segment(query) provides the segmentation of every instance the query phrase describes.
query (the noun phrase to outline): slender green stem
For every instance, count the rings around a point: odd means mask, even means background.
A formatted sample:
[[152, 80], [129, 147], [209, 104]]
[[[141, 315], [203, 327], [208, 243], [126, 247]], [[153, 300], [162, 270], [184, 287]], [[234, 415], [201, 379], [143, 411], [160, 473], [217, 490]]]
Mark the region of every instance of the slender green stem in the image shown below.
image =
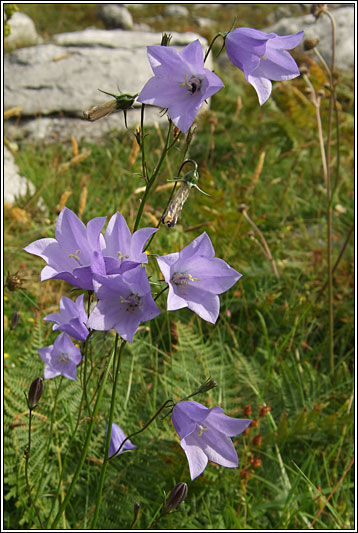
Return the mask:
[[124, 445], [126, 441], [130, 439], [144, 431], [155, 419], [164, 409], [170, 406], [173, 406], [174, 404], [173, 400], [170, 399], [165, 402], [153, 416], [141, 429], [131, 434], [125, 438], [118, 449], [108, 460], [109, 461], [118, 455]]
[[[332, 268], [332, 277], [344, 253], [349, 241], [354, 229], [354, 222], [353, 222], [347, 235], [339, 254]], [[328, 284], [328, 280], [326, 280], [326, 281], [318, 294], [318, 298], [326, 288]]]
[[[206, 60], [217, 38], [218, 39], [220, 37], [224, 39], [224, 43], [226, 42], [225, 41], [224, 37], [222, 33], [217, 33], [219, 34], [215, 35], [211, 42], [207, 51], [204, 57], [204, 64]], [[223, 44], [222, 48], [224, 47], [224, 44]], [[219, 53], [221, 52], [221, 49]]]
[[61, 376], [55, 395], [53, 409], [52, 407], [50, 422], [50, 426], [47, 444], [45, 458], [42, 464], [42, 468], [40, 477], [35, 496], [35, 502], [38, 496], [41, 489], [43, 479], [44, 471], [46, 467], [49, 455], [50, 447], [51, 444], [53, 431], [55, 414], [56, 410], [57, 401], [59, 393], [63, 380], [63, 376]]
[[148, 183], [148, 171], [146, 163], [145, 150], [145, 143], [144, 138], [145, 140], [144, 131], [144, 118], [145, 104], [142, 103], [141, 110], [141, 116], [140, 137], [140, 146], [141, 150], [142, 168], [142, 172], [143, 176], [145, 179], [146, 183]]
[[165, 145], [158, 163], [148, 183], [139, 207], [133, 231], [136, 231], [138, 228], [145, 204], [150, 191], [158, 175], [164, 160], [166, 156], [169, 149], [170, 149], [169, 144], [170, 135], [172, 130], [172, 122], [170, 119], [169, 124], [168, 131], [166, 140]]
[[280, 278], [279, 273], [277, 269], [277, 267], [266, 240], [262, 232], [249, 216], [245, 207], [242, 211], [242, 212], [244, 216], [247, 221], [258, 235], [260, 238], [264, 248], [266, 257], [268, 258], [271, 263], [273, 271], [277, 280], [281, 279]]
[[334, 82], [333, 78], [335, 67], [336, 35], [336, 26], [334, 18], [328, 10], [324, 11], [330, 19], [332, 28], [332, 58], [330, 74], [330, 100], [328, 124], [327, 135], [327, 259], [328, 281], [329, 322], [329, 343], [330, 365], [330, 373], [332, 378], [334, 374], [334, 324], [333, 301], [333, 284], [332, 261], [332, 235], [333, 231], [332, 226], [332, 206], [331, 183], [331, 138], [333, 117], [335, 96]]
[[115, 353], [113, 366], [115, 367], [110, 409], [105, 444], [104, 456], [97, 494], [97, 498], [95, 510], [92, 525], [92, 529], [95, 529], [102, 500], [103, 486], [108, 463], [108, 455], [110, 444], [114, 411], [118, 381], [122, 349], [127, 342], [123, 340], [118, 352], [118, 358], [117, 355], [117, 351], [119, 335], [116, 333], [115, 344]]
[[67, 456], [74, 440], [76, 433], [80, 423], [81, 413], [82, 409], [82, 405], [84, 401], [84, 391], [82, 391], [82, 395], [79, 407], [76, 425], [73, 431], [72, 435], [68, 444], [66, 450], [62, 463], [62, 469], [59, 476], [58, 483], [55, 496], [54, 494], [52, 505], [46, 523], [46, 529], [48, 529], [55, 504], [58, 498], [60, 492], [63, 476], [64, 471], [65, 471]]
[[103, 394], [105, 386], [108, 376], [110, 367], [111, 367], [115, 352], [114, 349], [109, 361], [100, 386], [99, 391], [94, 408], [91, 420], [83, 447], [81, 456], [74, 475], [66, 496], [62, 503], [54, 520], [51, 526], [51, 529], [55, 529], [59, 521], [69, 502], [85, 461], [90, 442], [97, 417]]
[[[329, 122], [327, 139], [327, 152], [325, 148], [322, 123], [320, 112], [321, 97], [317, 95], [307, 75], [303, 76], [311, 91], [312, 100], [316, 113], [316, 118], [321, 155], [323, 174], [326, 187], [327, 209], [327, 260], [328, 306], [329, 323], [328, 342], [330, 373], [332, 379], [334, 372], [334, 323], [333, 300], [333, 281], [332, 258], [332, 202], [330, 172], [330, 156], [331, 158], [330, 143], [334, 96], [333, 90], [331, 91], [330, 100]], [[333, 83], [331, 78], [331, 84]]]
[[29, 480], [28, 470], [28, 466], [31, 448], [31, 433], [32, 413], [32, 409], [30, 409], [29, 412], [29, 419], [28, 440], [28, 444], [27, 448], [25, 452], [25, 474], [27, 490], [28, 492], [32, 507], [35, 512], [40, 525], [41, 529], [44, 529], [43, 526], [39, 512], [37, 508], [33, 499]]

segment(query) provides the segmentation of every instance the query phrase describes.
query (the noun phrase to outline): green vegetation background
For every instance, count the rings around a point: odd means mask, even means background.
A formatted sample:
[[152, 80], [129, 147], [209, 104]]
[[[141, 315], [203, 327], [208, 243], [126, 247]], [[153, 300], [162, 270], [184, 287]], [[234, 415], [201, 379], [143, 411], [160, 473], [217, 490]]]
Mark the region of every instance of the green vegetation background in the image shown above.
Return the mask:
[[[326, 199], [314, 111], [301, 77], [288, 83], [275, 83], [271, 99], [260, 109], [255, 92], [236, 68], [216, 70], [225, 82], [225, 89], [212, 98], [212, 107], [199, 117], [189, 156], [199, 163], [200, 186], [210, 197], [192, 191], [176, 228], [162, 227], [149, 251], [154, 255], [178, 251], [204, 230], [211, 236], [217, 255], [243, 274], [242, 279], [221, 298], [221, 315], [215, 326], [202, 322], [188, 310], [167, 314], [143, 326], [124, 351], [115, 421], [129, 434], [142, 426], [168, 397], [177, 400], [193, 391], [210, 375], [219, 386], [197, 400], [210, 407], [220, 404], [230, 416], [256, 419], [249, 432], [234, 439], [240, 460], [239, 469], [226, 469], [210, 463], [203, 475], [191, 483], [186, 459], [169, 418], [154, 423], [135, 440], [137, 451], [119, 456], [108, 468], [100, 519], [101, 529], [127, 528], [132, 521], [135, 501], [142, 506], [136, 529], [145, 529], [176, 482], [188, 482], [189, 495], [178, 511], [158, 522], [159, 529], [308, 529], [335, 529], [354, 528], [353, 455], [354, 272], [352, 239], [348, 245], [334, 275], [334, 377], [329, 376], [327, 292], [321, 290], [326, 280]], [[60, 281], [39, 282], [43, 262], [25, 253], [22, 247], [39, 238], [53, 236], [61, 201], [87, 221], [96, 216], [113, 215], [118, 209], [132, 226], [140, 197], [140, 157], [134, 158], [134, 135], [122, 130], [93, 145], [80, 140], [39, 145], [22, 143], [15, 155], [21, 173], [36, 185], [36, 196], [19, 199], [16, 206], [5, 209], [5, 270], [24, 278], [22, 290], [5, 290], [4, 384], [5, 388], [5, 528], [36, 528], [36, 520], [25, 489], [23, 452], [26, 446], [28, 416], [24, 394], [34, 377], [43, 375], [43, 366], [36, 349], [52, 343], [56, 336], [42, 317], [57, 310], [60, 295], [74, 296], [69, 286]], [[56, 488], [58, 467], [65, 469], [60, 493], [63, 498], [78, 459], [86, 429], [86, 420], [82, 421], [76, 439], [68, 446], [77, 415], [81, 385], [63, 379], [52, 428], [50, 420], [55, 395], [60, 378], [46, 381], [42, 403], [34, 414], [30, 474], [42, 518], [48, 515]], [[337, 86], [340, 126], [340, 174], [334, 177], [333, 254], [336, 261], [354, 219], [353, 190], [353, 77], [339, 72]], [[79, 484], [60, 526], [64, 528], [86, 528], [90, 525], [101, 464], [111, 382]], [[44, 36], [99, 24], [94, 15], [97, 4], [27, 4], [18, 7], [33, 18], [39, 32]], [[237, 25], [264, 28], [269, 13], [277, 7], [271, 4], [229, 6], [216, 12], [217, 29], [203, 35], [209, 38], [218, 30], [228, 31], [236, 15]], [[93, 392], [113, 341], [113, 334], [100, 335], [92, 348], [94, 374], [90, 385]], [[141, 225], [155, 225], [167, 200], [169, 189], [153, 191]], [[249, 207], [248, 214], [266, 238], [279, 272], [279, 281], [261, 247], [259, 238], [237, 207], [244, 202]], [[314, 60], [296, 56], [297, 62], [307, 64], [316, 90], [327, 84], [326, 74]], [[163, 184], [176, 174], [180, 161], [181, 139], [157, 182]], [[157, 129], [148, 128], [149, 166], [156, 165], [162, 141]], [[154, 30], [202, 31], [183, 20], [156, 22]], [[161, 11], [165, 5], [154, 4], [133, 12], [138, 22]], [[90, 155], [77, 165], [65, 166], [77, 151], [90, 150]], [[35, 203], [41, 195], [49, 213], [43, 215]], [[328, 100], [324, 98], [322, 108], [323, 123], [327, 126]], [[14, 312], [21, 313], [17, 327], [11, 322]], [[337, 162], [337, 150], [333, 141], [333, 169]], [[151, 257], [149, 267], [156, 277], [155, 262]], [[260, 407], [269, 406], [266, 416]], [[165, 309], [165, 297], [158, 304]]]

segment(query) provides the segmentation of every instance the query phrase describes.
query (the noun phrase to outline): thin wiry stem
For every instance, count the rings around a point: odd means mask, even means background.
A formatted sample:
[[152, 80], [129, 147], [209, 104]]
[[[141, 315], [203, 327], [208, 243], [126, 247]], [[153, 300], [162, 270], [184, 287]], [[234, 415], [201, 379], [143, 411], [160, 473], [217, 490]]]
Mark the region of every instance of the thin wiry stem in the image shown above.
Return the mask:
[[241, 206], [240, 211], [241, 212], [242, 212], [244, 216], [247, 221], [258, 235], [263, 245], [264, 250], [266, 257], [270, 260], [272, 267], [274, 273], [277, 280], [281, 279], [280, 278], [278, 270], [275, 262], [268, 245], [266, 240], [262, 232], [249, 216], [247, 212], [247, 206]]
[[[304, 78], [310, 89], [312, 102], [315, 108], [319, 142], [320, 147], [323, 173], [326, 187], [327, 209], [327, 270], [328, 298], [329, 332], [329, 338], [328, 340], [329, 348], [330, 373], [332, 378], [334, 374], [334, 324], [333, 301], [333, 284], [332, 261], [332, 204], [331, 191], [330, 168], [330, 162], [331, 152], [330, 150], [331, 112], [333, 113], [333, 104], [330, 105], [329, 134], [327, 137], [327, 151], [326, 151], [324, 142], [322, 122], [320, 113], [321, 97], [316, 92], [308, 76], [305, 73]], [[331, 103], [334, 96], [331, 90]]]
[[29, 496], [33, 510], [34, 510], [40, 525], [41, 529], [44, 529], [39, 512], [37, 508], [33, 499], [29, 479], [28, 470], [28, 466], [31, 449], [31, 433], [32, 413], [32, 409], [29, 409], [29, 417], [28, 440], [28, 445], [25, 451], [25, 471], [26, 485]]
[[92, 525], [92, 529], [96, 528], [99, 512], [102, 500], [103, 486], [108, 463], [108, 456], [114, 413], [114, 409], [116, 398], [116, 393], [117, 389], [121, 357], [121, 354], [126, 341], [123, 339], [117, 355], [117, 349], [119, 336], [117, 332], [115, 340], [115, 347], [114, 366], [115, 366], [110, 409], [108, 421], [107, 432], [105, 443], [104, 457], [102, 467], [97, 493], [97, 497], [95, 510]]
[[93, 411], [90, 424], [87, 433], [85, 441], [83, 445], [82, 453], [75, 472], [70, 485], [68, 489], [67, 494], [61, 505], [53, 522], [51, 525], [51, 529], [55, 529], [59, 521], [69, 502], [85, 461], [90, 442], [97, 417], [102, 398], [110, 367], [112, 366], [112, 362], [114, 357], [115, 350], [113, 350], [112, 354], [109, 361], [101, 383], [95, 405]]

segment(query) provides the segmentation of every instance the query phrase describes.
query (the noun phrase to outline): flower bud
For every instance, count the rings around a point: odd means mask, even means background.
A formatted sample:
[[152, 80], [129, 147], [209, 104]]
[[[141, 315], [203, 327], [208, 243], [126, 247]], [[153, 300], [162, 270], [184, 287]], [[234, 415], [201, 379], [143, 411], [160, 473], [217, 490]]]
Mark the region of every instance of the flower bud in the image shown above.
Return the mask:
[[188, 491], [188, 487], [186, 483], [179, 482], [172, 490], [165, 504], [164, 505], [162, 513], [164, 514], [169, 513], [177, 508], [185, 499], [187, 495]]
[[216, 387], [217, 383], [213, 380], [210, 377], [207, 381], [202, 384], [198, 390], [199, 393], [207, 392], [215, 387]]
[[42, 395], [44, 387], [43, 380], [39, 377], [38, 377], [31, 383], [27, 400], [28, 406], [30, 410], [34, 409], [37, 405]]
[[20, 318], [20, 314], [19, 312], [15, 312], [12, 316], [11, 318], [10, 327], [11, 330], [15, 329], [19, 322]]
[[303, 45], [304, 50], [307, 51], [312, 49], [316, 47], [319, 42], [319, 40], [315, 38], [308, 38], [304, 40]]
[[172, 36], [173, 35], [164, 33], [162, 36], [161, 45], [162, 46], [169, 46], [170, 42], [171, 38], [172, 40]]

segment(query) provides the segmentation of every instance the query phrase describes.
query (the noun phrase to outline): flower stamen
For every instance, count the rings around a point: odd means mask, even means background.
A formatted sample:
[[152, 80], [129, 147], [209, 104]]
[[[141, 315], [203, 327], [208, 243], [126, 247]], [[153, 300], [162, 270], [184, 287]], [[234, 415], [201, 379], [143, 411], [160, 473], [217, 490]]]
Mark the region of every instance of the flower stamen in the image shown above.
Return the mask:
[[118, 260], [121, 261], [124, 259], [128, 259], [129, 257], [129, 255], [127, 254], [121, 254], [123, 253], [119, 251], [117, 252], [118, 258]]
[[206, 426], [204, 426], [200, 424], [198, 424], [199, 430], [198, 436], [201, 437], [203, 433], [203, 432], [208, 431], [209, 428]]
[[201, 85], [201, 81], [199, 78], [192, 76], [189, 81], [188, 79], [188, 75], [185, 75], [185, 82], [181, 82], [180, 86], [184, 86], [188, 87], [188, 88], [192, 95], [193, 94], [194, 94], [200, 89]]
[[60, 355], [58, 357], [58, 363], [60, 363], [67, 364], [69, 360], [69, 355], [66, 353], [60, 353]]
[[74, 254], [68, 254], [68, 258], [74, 258], [79, 264], [80, 262], [78, 255], [80, 252], [80, 250], [76, 250]]

